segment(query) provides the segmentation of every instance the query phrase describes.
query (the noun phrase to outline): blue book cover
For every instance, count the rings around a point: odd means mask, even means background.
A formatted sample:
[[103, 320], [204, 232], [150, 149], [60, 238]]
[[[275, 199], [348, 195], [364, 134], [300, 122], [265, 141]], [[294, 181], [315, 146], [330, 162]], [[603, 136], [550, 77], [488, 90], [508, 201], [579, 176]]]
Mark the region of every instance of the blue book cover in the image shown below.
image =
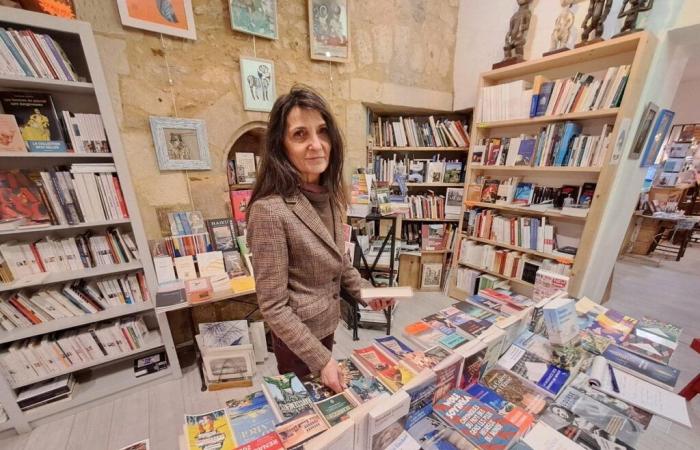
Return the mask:
[[414, 423], [411, 427], [406, 426], [407, 431], [420, 445], [421, 449], [426, 450], [457, 450], [472, 447], [467, 440], [459, 436], [459, 443], [452, 429], [433, 414], [431, 414]]
[[538, 235], [539, 228], [540, 224], [540, 220], [533, 217], [530, 221], [530, 239], [529, 248], [535, 250], [537, 249]]
[[536, 116], [541, 116], [545, 115], [555, 82], [545, 82], [541, 84], [540, 93], [538, 97], [538, 102], [537, 107]]
[[425, 417], [432, 413], [432, 402], [433, 396], [437, 387], [435, 374], [433, 373], [430, 377], [426, 378], [421, 384], [405, 389], [410, 398], [409, 411], [405, 420], [404, 428], [408, 429]]
[[375, 341], [385, 350], [393, 357], [400, 360], [404, 355], [408, 353], [412, 353], [414, 350], [409, 347], [404, 343], [398, 339], [392, 336], [385, 336], [387, 337], [376, 338]]
[[533, 194], [533, 183], [521, 182], [517, 184], [512, 203], [515, 204], [529, 205]]
[[20, 53], [21, 52], [17, 49], [5, 30], [0, 27], [0, 38], [11, 53], [14, 58], [28, 77], [33, 77], [33, 75]]
[[672, 388], [676, 386], [680, 372], [678, 369], [648, 360], [642, 357], [621, 348], [614, 344], [610, 344], [602, 354], [610, 363], [633, 374], [644, 378], [653, 383], [663, 387]]
[[276, 421], [275, 416], [262, 391], [258, 391], [245, 397], [240, 400], [230, 400], [226, 402], [227, 407], [226, 410], [234, 437], [237, 445], [243, 445], [262, 437], [271, 432], [275, 431]]
[[180, 212], [176, 213], [179, 218], [183, 228], [183, 234], [188, 235], [192, 234], [192, 230], [189, 221], [187, 217], [187, 213], [185, 212]]
[[557, 367], [549, 364], [545, 373], [536, 384], [556, 396], [564, 387], [570, 375], [569, 371]]
[[581, 126], [573, 122], [566, 122], [562, 136], [559, 142], [554, 165], [557, 166], [564, 166], [568, 165], [568, 161], [571, 145], [575, 137], [581, 133]]
[[517, 166], [531, 166], [533, 162], [533, 158], [535, 151], [536, 139], [532, 138], [521, 140], [520, 145], [518, 149], [515, 164]]
[[503, 414], [506, 412], [506, 408], [512, 404], [504, 399], [492, 390], [478, 383], [476, 383], [466, 389], [467, 393], [483, 403], [484, 403]]
[[450, 349], [456, 348], [466, 342], [466, 338], [457, 333], [452, 333], [454, 334], [447, 335], [440, 339], [439, 343]]
[[537, 114], [538, 105], [539, 101], [539, 94], [533, 94], [531, 100], [530, 110], [529, 113], [529, 117], [535, 117]]

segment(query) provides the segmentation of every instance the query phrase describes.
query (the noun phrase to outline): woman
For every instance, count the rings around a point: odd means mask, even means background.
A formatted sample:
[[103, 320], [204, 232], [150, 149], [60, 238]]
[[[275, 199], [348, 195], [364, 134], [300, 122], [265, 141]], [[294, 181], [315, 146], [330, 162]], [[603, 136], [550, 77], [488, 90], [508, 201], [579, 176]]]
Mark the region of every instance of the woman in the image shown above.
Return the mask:
[[[316, 93], [306, 87], [294, 87], [289, 93], [278, 98], [271, 110], [265, 150], [248, 209], [247, 233], [248, 245], [252, 254], [258, 300], [262, 314], [272, 331], [273, 345], [280, 373], [294, 372], [299, 376], [320, 372], [322, 382], [336, 392], [344, 390], [344, 383], [336, 361], [331, 356], [334, 333], [340, 318], [340, 289], [344, 289], [355, 300], [360, 301], [360, 288], [366, 284], [344, 254], [343, 217], [347, 202], [342, 175], [344, 148], [340, 132], [326, 102]], [[374, 309], [382, 309], [393, 304], [393, 299], [373, 299], [368, 305]]]

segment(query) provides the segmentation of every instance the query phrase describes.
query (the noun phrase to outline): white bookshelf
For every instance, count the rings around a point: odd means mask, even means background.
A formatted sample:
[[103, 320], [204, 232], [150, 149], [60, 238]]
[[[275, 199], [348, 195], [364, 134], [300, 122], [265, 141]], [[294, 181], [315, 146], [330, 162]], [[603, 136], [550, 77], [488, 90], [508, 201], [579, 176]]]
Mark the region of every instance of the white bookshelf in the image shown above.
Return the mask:
[[[57, 166], [85, 162], [113, 162], [116, 168], [125, 202], [130, 215], [130, 219], [19, 229], [0, 232], [0, 243], [12, 240], [32, 240], [47, 236], [70, 237], [89, 231], [102, 232], [111, 226], [132, 233], [141, 259], [130, 263], [101, 266], [85, 270], [61, 273], [47, 273], [32, 280], [0, 285], [0, 294], [24, 288], [32, 292], [48, 285], [74, 280], [143, 271], [151, 299], [155, 298], [156, 279], [138, 206], [110, 97], [91, 27], [87, 22], [63, 19], [13, 8], [0, 7], [0, 26], [18, 29], [28, 29], [51, 35], [64, 48], [76, 71], [85, 81], [78, 82], [0, 75], [0, 91], [32, 91], [52, 94], [57, 110], [65, 109], [85, 113], [100, 113], [112, 153], [16, 153], [0, 152], [0, 167], [7, 169], [41, 170]], [[70, 398], [23, 412], [16, 403], [17, 388], [60, 375], [54, 374], [12, 384], [0, 375], [0, 402], [4, 407], [10, 420], [0, 425], [0, 432], [13, 429], [20, 433], [29, 431], [40, 420], [67, 410], [87, 405], [131, 388], [155, 383], [180, 374], [177, 356], [167, 322], [156, 315], [152, 301], [141, 303], [116, 306], [97, 313], [56, 320], [0, 333], [0, 347], [5, 347], [15, 341], [112, 319], [142, 315], [151, 330], [142, 348], [71, 367], [61, 373], [74, 373], [77, 383]], [[138, 378], [133, 375], [133, 358], [164, 347], [171, 365], [168, 369]]]

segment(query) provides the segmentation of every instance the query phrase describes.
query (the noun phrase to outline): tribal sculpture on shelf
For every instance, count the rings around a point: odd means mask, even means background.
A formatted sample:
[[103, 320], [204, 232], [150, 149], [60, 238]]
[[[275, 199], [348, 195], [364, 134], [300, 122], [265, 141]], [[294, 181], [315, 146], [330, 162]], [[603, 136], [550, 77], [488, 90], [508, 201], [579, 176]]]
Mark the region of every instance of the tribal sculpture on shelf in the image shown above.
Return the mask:
[[[602, 41], [603, 28], [603, 24], [611, 9], [613, 0], [589, 0], [589, 5], [587, 13], [583, 21], [582, 26], [581, 42], [580, 42], [575, 46], [578, 47]], [[594, 31], [594, 38], [589, 40], [589, 35]]]
[[516, 0], [519, 6], [518, 10], [514, 13], [510, 20], [509, 29], [505, 37], [504, 54], [504, 59], [500, 62], [493, 65], [494, 69], [523, 61], [524, 47], [526, 40], [526, 36], [529, 28], [531, 17], [531, 12], [529, 8], [532, 0]]
[[624, 18], [624, 22], [619, 33], [612, 37], [616, 37], [640, 31], [642, 30], [635, 27], [639, 13], [651, 10], [652, 9], [654, 0], [624, 0], [617, 18]]
[[555, 22], [555, 26], [551, 36], [551, 45], [550, 50], [542, 55], [544, 56], [568, 50], [567, 44], [569, 40], [571, 28], [574, 22], [575, 14], [571, 11], [571, 7], [576, 0], [561, 0], [562, 9]]

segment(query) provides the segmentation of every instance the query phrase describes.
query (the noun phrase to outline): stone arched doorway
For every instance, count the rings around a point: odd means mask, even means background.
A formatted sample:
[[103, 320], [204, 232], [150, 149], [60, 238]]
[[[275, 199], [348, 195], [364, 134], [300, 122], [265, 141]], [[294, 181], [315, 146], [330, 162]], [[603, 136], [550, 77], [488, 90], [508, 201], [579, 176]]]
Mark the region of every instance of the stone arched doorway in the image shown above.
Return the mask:
[[233, 217], [237, 224], [239, 235], [245, 231], [245, 212], [258, 171], [260, 157], [263, 151], [267, 123], [263, 122], [251, 122], [238, 130], [231, 145], [226, 158], [227, 178]]

